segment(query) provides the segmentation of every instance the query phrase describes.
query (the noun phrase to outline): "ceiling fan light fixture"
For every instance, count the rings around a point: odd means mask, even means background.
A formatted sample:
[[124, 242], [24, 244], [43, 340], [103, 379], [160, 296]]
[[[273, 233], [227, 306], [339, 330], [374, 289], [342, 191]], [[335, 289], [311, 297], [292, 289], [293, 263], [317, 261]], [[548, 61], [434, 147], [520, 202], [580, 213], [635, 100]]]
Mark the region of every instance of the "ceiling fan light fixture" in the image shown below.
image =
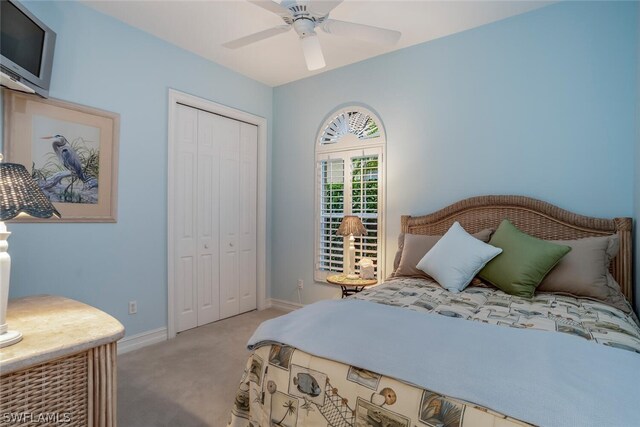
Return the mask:
[[292, 27], [300, 38], [307, 68], [311, 71], [323, 69], [326, 65], [320, 43], [316, 32], [318, 28], [326, 33], [341, 36], [351, 37], [375, 44], [393, 45], [397, 43], [402, 33], [398, 31], [367, 25], [330, 19], [328, 14], [345, 0], [283, 0], [279, 3], [272, 0], [247, 0], [255, 5], [280, 16], [285, 24], [236, 39], [223, 44], [226, 48], [237, 49], [289, 31]]
[[325, 67], [326, 65], [321, 48], [319, 40], [317, 34], [313, 33], [312, 35], [309, 35], [301, 39], [302, 46], [305, 59], [308, 70], [312, 71], [320, 69]]

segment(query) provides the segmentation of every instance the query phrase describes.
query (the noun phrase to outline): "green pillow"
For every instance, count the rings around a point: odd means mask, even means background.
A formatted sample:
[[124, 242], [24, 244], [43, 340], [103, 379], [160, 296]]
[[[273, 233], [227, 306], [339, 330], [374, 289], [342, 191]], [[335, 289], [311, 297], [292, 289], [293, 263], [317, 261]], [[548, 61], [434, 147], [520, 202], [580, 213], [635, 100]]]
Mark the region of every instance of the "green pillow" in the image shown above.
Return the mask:
[[553, 269], [563, 256], [570, 252], [571, 247], [557, 244], [530, 236], [522, 232], [507, 220], [503, 220], [488, 243], [504, 251], [487, 264], [479, 273], [479, 277], [491, 283], [500, 289], [509, 294], [532, 299], [535, 289], [549, 272]]

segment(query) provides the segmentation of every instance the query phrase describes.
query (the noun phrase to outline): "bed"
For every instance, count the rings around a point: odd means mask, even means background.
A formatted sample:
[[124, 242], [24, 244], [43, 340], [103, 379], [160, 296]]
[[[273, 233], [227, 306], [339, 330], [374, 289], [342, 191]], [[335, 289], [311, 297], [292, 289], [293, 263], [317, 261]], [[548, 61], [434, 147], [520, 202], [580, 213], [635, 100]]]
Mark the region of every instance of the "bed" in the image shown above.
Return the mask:
[[450, 293], [432, 279], [399, 276], [342, 301], [323, 301], [262, 324], [250, 342], [251, 353], [239, 385], [228, 425], [232, 427], [285, 426], [362, 427], [576, 425], [632, 425], [640, 422], [640, 327], [628, 301], [632, 301], [632, 219], [628, 218], [602, 219], [577, 215], [544, 202], [521, 196], [482, 196], [464, 200], [427, 216], [402, 216], [402, 233], [427, 236], [444, 234], [456, 220], [470, 233], [497, 228], [505, 217], [525, 233], [546, 240], [568, 240], [617, 235], [619, 250], [609, 265], [611, 275], [619, 285], [620, 300], [615, 306], [598, 300], [555, 293], [538, 292], [531, 298], [514, 296], [476, 280], [460, 293]]

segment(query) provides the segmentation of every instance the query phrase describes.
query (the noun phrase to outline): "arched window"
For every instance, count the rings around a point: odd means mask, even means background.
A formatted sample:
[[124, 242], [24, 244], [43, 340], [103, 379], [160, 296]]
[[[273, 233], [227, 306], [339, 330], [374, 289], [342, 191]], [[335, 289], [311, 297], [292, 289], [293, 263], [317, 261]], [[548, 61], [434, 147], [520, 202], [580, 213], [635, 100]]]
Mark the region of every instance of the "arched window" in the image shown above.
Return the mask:
[[328, 275], [344, 272], [348, 262], [348, 252], [344, 251], [345, 238], [335, 234], [344, 215], [358, 215], [367, 230], [366, 236], [355, 237], [356, 257], [356, 271], [360, 270], [357, 264], [363, 257], [373, 259], [378, 280], [383, 274], [382, 256], [383, 244], [383, 231], [384, 171], [383, 164], [386, 141], [385, 133], [381, 121], [374, 113], [360, 106], [344, 107], [331, 113], [321, 127], [316, 142], [316, 228], [315, 251], [315, 280], [324, 281]]

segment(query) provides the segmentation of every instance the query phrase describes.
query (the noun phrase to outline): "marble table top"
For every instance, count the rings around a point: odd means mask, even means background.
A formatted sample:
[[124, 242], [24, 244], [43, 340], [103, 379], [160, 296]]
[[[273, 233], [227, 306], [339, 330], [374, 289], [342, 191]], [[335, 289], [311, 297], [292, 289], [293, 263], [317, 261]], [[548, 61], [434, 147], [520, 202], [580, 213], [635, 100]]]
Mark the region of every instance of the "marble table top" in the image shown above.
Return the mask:
[[368, 286], [377, 285], [377, 279], [363, 279], [359, 277], [354, 279], [349, 279], [346, 275], [340, 274], [331, 275], [326, 278], [327, 282], [333, 284], [344, 286], [354, 286], [359, 287], [364, 286], [364, 287]]
[[19, 343], [0, 349], [0, 376], [59, 358], [82, 352], [94, 347], [106, 344], [120, 339], [124, 334], [124, 327], [118, 320], [98, 309], [77, 301], [59, 296], [41, 295], [21, 298], [9, 301], [7, 321], [10, 330], [19, 330], [23, 335], [23, 339]]

